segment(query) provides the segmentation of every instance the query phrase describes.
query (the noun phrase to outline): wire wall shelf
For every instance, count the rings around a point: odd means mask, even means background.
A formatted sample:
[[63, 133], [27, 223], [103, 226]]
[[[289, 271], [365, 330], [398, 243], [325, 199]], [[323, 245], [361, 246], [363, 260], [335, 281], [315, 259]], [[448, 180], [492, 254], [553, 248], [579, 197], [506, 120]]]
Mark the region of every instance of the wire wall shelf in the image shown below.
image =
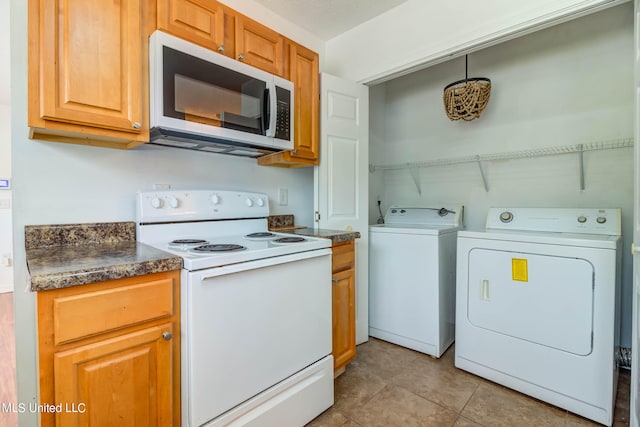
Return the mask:
[[517, 159], [533, 158], [569, 154], [578, 154], [579, 158], [580, 174], [580, 189], [585, 191], [584, 170], [584, 163], [583, 154], [586, 152], [613, 149], [626, 148], [630, 148], [634, 146], [634, 142], [633, 138], [627, 138], [614, 140], [572, 145], [541, 148], [499, 153], [477, 155], [437, 159], [417, 162], [383, 165], [369, 165], [369, 170], [371, 174], [377, 171], [394, 170], [408, 170], [413, 179], [419, 194], [421, 194], [419, 175], [419, 169], [431, 167], [455, 165], [469, 163], [474, 163], [478, 165], [483, 182], [485, 191], [489, 191], [488, 183], [483, 162], [498, 161]]

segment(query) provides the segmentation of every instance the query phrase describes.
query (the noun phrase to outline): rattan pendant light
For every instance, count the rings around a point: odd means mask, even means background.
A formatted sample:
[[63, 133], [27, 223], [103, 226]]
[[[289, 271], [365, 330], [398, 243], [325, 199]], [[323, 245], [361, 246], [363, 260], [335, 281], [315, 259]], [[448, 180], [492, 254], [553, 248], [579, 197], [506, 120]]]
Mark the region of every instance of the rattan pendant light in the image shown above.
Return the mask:
[[448, 85], [444, 89], [443, 99], [446, 113], [450, 120], [460, 120], [471, 121], [481, 116], [489, 100], [491, 89], [491, 83], [490, 79], [483, 77], [476, 77], [468, 78], [468, 59], [465, 54], [465, 79], [456, 81]]

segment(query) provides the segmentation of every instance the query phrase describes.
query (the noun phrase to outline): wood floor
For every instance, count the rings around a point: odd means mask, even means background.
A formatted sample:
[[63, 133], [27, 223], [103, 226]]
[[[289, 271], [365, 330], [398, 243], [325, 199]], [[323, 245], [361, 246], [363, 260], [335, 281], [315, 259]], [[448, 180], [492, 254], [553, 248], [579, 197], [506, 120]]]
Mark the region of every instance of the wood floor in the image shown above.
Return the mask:
[[16, 370], [15, 347], [14, 326], [13, 293], [0, 293], [0, 427], [13, 427], [18, 425], [17, 413], [7, 411], [7, 404], [16, 404]]

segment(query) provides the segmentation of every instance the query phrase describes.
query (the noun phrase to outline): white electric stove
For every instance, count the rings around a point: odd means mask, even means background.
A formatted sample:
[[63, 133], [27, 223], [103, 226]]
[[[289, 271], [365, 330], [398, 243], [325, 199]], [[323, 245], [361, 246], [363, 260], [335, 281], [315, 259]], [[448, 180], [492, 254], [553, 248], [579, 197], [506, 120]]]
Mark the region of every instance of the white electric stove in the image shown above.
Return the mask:
[[324, 239], [268, 232], [269, 199], [265, 194], [234, 191], [202, 190], [140, 192], [137, 196], [137, 237], [139, 241], [180, 256], [185, 261], [181, 276], [181, 366], [182, 424], [186, 426], [261, 425], [296, 426], [305, 424], [333, 404], [333, 360], [331, 354], [331, 241]]

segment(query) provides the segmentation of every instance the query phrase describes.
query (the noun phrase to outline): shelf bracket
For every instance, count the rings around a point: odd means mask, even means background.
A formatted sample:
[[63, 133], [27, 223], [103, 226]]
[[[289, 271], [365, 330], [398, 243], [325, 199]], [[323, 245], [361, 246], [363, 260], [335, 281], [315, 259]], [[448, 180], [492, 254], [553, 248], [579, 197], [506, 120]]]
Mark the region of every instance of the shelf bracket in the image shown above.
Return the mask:
[[419, 168], [415, 166], [409, 167], [409, 171], [416, 187], [418, 194], [421, 195], [420, 176], [419, 172]]
[[489, 189], [487, 180], [484, 168], [481, 159], [479, 155], [475, 155], [475, 159], [478, 165], [481, 175], [485, 191], [489, 193]]
[[584, 145], [582, 144], [578, 144], [577, 149], [578, 147], [579, 163], [580, 185], [580, 189], [583, 193], [585, 190], [585, 182], [584, 161]]

